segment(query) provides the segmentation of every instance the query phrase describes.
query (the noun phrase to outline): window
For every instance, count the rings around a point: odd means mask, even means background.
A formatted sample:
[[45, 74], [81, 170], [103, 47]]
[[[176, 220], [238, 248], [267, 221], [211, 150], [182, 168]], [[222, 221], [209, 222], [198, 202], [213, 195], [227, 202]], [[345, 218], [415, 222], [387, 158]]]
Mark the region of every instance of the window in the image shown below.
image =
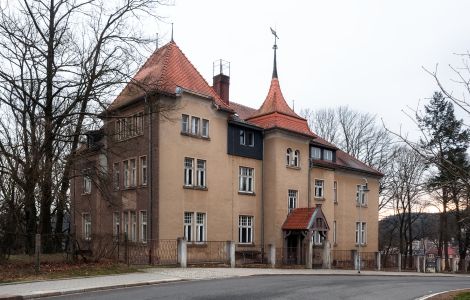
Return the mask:
[[83, 238], [86, 240], [91, 240], [91, 217], [90, 213], [84, 213], [82, 214], [83, 228]]
[[196, 216], [196, 242], [204, 242], [205, 240], [205, 213], [197, 213]]
[[334, 199], [334, 203], [337, 203], [338, 202], [337, 193], [337, 181], [334, 181], [333, 188]]
[[135, 211], [131, 211], [130, 214], [131, 225], [130, 240], [135, 242], [136, 240], [137, 234], [136, 236], [137, 230], [137, 218], [136, 213]]
[[121, 233], [120, 224], [120, 213], [118, 212], [114, 212], [113, 215], [113, 233], [116, 237], [117, 236]]
[[297, 149], [294, 153], [292, 164], [293, 166], [298, 167], [300, 166], [300, 151], [298, 150]]
[[197, 162], [197, 186], [200, 187], [206, 187], [206, 162], [207, 161], [198, 159]]
[[84, 173], [83, 177], [83, 194], [90, 194], [91, 192], [91, 187], [92, 181], [90, 175], [88, 174], [89, 172], [89, 170], [86, 170], [82, 172]]
[[253, 193], [254, 189], [253, 187], [254, 183], [254, 168], [240, 167], [239, 180], [239, 190], [240, 192], [244, 192]]
[[367, 204], [366, 193], [363, 191], [368, 187], [364, 185], [357, 185], [356, 194], [356, 201], [357, 205], [366, 206]]
[[200, 123], [200, 118], [196, 117], [192, 116], [194, 117], [191, 117], [191, 134], [196, 135], [200, 134], [199, 133]]
[[185, 158], [184, 165], [184, 185], [187, 186], [192, 186], [193, 184], [193, 171], [194, 159], [192, 158]]
[[120, 141], [140, 135], [143, 133], [143, 113], [141, 112], [125, 118], [118, 119], [115, 123], [115, 135], [116, 141]]
[[297, 207], [297, 199], [298, 191], [296, 190], [288, 190], [288, 213], [289, 213], [294, 209]]
[[113, 164], [113, 184], [114, 190], [119, 190], [120, 186], [120, 163], [118, 162]]
[[292, 156], [292, 149], [290, 148], [288, 148], [286, 152], [286, 165], [290, 166], [289, 165], [291, 164]]
[[147, 211], [140, 211], [140, 240], [141, 242], [146, 243], [147, 241]]
[[130, 159], [130, 186], [135, 187], [136, 185], [136, 177], [137, 173], [136, 166], [136, 159]]
[[115, 123], [115, 139], [118, 141], [122, 140], [122, 127], [121, 120], [117, 120]]
[[131, 130], [132, 136], [136, 136], [142, 134], [143, 132], [143, 114], [141, 113], [139, 113], [132, 116], [132, 121]]
[[333, 152], [330, 150], [328, 150], [324, 149], [323, 152], [324, 156], [324, 160], [332, 161], [333, 159]]
[[146, 156], [142, 156], [141, 158], [140, 156], [140, 182], [143, 186], [147, 185], [148, 180], [147, 169], [147, 158]]
[[314, 244], [317, 245], [321, 245], [324, 239], [324, 238], [320, 232], [319, 231], [315, 231], [314, 234]]
[[315, 188], [314, 197], [317, 198], [323, 198], [324, 196], [324, 180], [315, 180]]
[[193, 213], [191, 212], [185, 212], [184, 215], [184, 239], [187, 241], [192, 241], [192, 225]]
[[123, 213], [123, 221], [124, 229], [124, 233], [127, 239], [129, 236], [129, 211], [128, 213], [127, 211]]
[[[184, 237], [186, 241], [191, 242], [206, 242], [206, 214], [199, 212], [193, 213], [195, 212], [184, 212]], [[195, 232], [192, 231], [195, 230]]]
[[253, 217], [251, 216], [239, 216], [239, 243], [244, 244], [248, 244], [253, 243]]
[[253, 147], [254, 145], [254, 133], [251, 131], [240, 129], [240, 145], [248, 146]]
[[337, 227], [336, 220], [334, 220], [333, 223], [333, 243], [336, 244], [337, 240]]
[[181, 131], [184, 133], [189, 133], [190, 130], [189, 125], [189, 116], [184, 114], [182, 116], [182, 122], [181, 127], [182, 125]]
[[312, 147], [311, 150], [311, 157], [314, 159], [321, 159], [321, 149], [317, 147]]
[[366, 223], [364, 222], [356, 222], [356, 241], [355, 239], [356, 244], [364, 245], [367, 243], [366, 234]]
[[129, 161], [128, 160], [124, 160], [126, 161], [123, 161], [124, 175], [124, 187], [127, 188], [129, 187], [130, 183], [129, 165]]
[[202, 122], [202, 134], [201, 132], [202, 137], [209, 137], [209, 120], [203, 119]]

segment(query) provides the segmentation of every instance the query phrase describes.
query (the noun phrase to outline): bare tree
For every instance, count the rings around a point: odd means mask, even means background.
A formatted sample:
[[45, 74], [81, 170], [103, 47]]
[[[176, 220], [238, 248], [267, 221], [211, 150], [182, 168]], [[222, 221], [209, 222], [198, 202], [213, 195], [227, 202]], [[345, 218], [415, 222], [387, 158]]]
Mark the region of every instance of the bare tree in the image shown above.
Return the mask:
[[[154, 43], [152, 39], [144, 38], [139, 18], [158, 17], [155, 11], [158, 5], [166, 3], [158, 0], [124, 0], [112, 1], [90, 0], [22, 0], [7, 2], [0, 10], [0, 63], [0, 103], [3, 117], [0, 122], [0, 154], [5, 160], [6, 171], [22, 190], [26, 231], [29, 235], [38, 232], [48, 235], [53, 230], [51, 220], [56, 219], [55, 232], [61, 232], [65, 210], [73, 157], [80, 144], [80, 135], [86, 130], [101, 126], [96, 117], [122, 84], [129, 81], [129, 75], [133, 74]], [[31, 240], [27, 247], [31, 247]]]

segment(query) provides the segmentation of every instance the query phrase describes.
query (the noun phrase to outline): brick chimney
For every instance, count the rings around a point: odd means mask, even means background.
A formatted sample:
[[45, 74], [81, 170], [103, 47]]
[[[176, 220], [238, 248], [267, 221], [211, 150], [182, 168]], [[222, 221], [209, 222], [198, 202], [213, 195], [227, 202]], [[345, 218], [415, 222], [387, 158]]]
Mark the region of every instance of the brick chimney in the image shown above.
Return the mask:
[[213, 88], [215, 91], [226, 104], [229, 105], [229, 96], [230, 74], [230, 63], [221, 59], [214, 62], [213, 67]]

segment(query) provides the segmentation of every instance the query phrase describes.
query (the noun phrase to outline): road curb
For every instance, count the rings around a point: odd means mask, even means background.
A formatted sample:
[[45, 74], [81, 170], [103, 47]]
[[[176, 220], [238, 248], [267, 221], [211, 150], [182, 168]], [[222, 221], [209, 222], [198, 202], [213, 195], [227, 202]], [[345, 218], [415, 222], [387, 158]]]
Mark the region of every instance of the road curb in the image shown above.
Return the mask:
[[100, 287], [96, 287], [79, 289], [63, 291], [54, 291], [34, 294], [26, 295], [0, 295], [0, 299], [4, 300], [6, 299], [10, 300], [27, 299], [34, 299], [46, 297], [61, 296], [89, 292], [101, 291], [113, 289], [126, 288], [162, 284], [175, 282], [188, 281], [187, 279], [178, 279], [174, 279], [158, 280], [142, 282], [119, 284]]

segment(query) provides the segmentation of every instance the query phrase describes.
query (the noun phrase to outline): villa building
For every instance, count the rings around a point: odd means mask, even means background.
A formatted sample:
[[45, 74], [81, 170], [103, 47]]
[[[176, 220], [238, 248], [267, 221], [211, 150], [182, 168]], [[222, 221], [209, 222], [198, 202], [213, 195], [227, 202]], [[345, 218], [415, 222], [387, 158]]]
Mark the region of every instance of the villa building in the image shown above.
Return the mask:
[[352, 157], [313, 133], [305, 120], [289, 107], [283, 96], [277, 72], [275, 46], [273, 71], [270, 87], [265, 100], [259, 99], [260, 108], [251, 108], [229, 100], [229, 75], [222, 60], [211, 87], [186, 57], [175, 42], [172, 41], [155, 51], [110, 106], [101, 114], [104, 124], [101, 130], [87, 133], [87, 144], [80, 149], [71, 190], [72, 202], [72, 229], [84, 239], [92, 239], [93, 235], [126, 233], [130, 241], [138, 243], [184, 237], [189, 243], [203, 244], [207, 241], [235, 241], [238, 247], [263, 247], [270, 244], [295, 252], [307, 239], [318, 245], [329, 241], [332, 250], [354, 250], [360, 244], [363, 251], [372, 252], [378, 251], [378, 210], [379, 182], [382, 174]]

